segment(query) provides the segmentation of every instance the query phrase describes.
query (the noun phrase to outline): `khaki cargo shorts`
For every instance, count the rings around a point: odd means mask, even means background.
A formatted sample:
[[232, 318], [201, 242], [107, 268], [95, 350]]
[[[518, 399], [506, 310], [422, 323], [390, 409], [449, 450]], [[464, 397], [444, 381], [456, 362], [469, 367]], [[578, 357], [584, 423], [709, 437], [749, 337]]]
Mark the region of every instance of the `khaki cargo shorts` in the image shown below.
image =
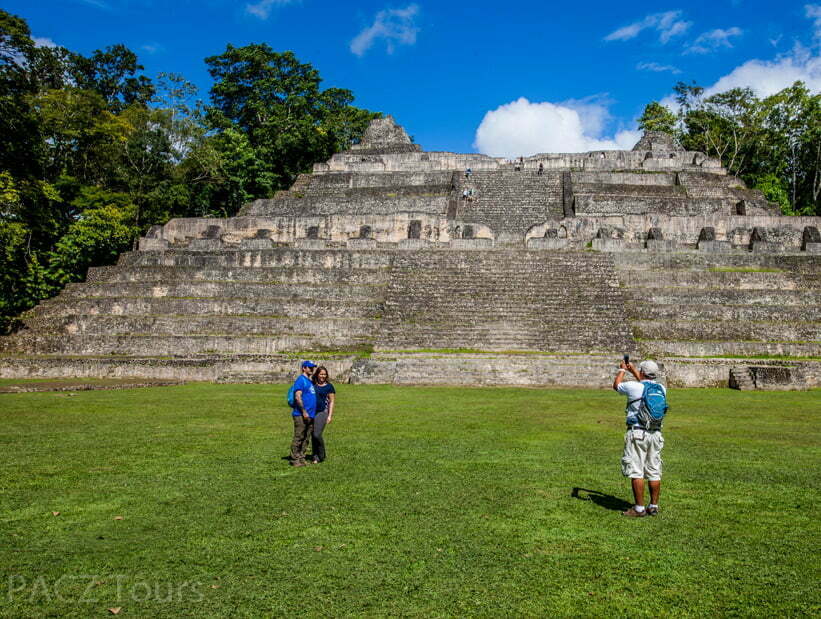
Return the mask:
[[661, 451], [664, 445], [664, 439], [660, 431], [652, 432], [631, 429], [626, 431], [625, 436], [623, 455], [621, 461], [622, 474], [626, 477], [654, 481], [661, 480], [662, 464]]

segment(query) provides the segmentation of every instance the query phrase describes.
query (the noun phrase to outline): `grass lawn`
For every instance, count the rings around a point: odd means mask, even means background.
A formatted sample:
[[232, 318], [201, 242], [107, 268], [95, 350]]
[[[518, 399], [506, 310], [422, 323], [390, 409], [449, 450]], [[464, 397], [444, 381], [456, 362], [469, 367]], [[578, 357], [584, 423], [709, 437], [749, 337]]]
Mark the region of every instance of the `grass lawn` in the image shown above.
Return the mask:
[[0, 616], [103, 616], [114, 606], [125, 616], [283, 616], [482, 615], [486, 616], [819, 615], [821, 391], [769, 393], [722, 390], [670, 390], [672, 409], [666, 423], [665, 470], [659, 517], [627, 520], [618, 513], [628, 506], [628, 483], [619, 475], [624, 398], [610, 391], [442, 388], [338, 385], [338, 414], [326, 433], [329, 457], [323, 465], [292, 469], [283, 459], [290, 445], [291, 421], [283, 402], [286, 386], [190, 385], [121, 391], [0, 395]]

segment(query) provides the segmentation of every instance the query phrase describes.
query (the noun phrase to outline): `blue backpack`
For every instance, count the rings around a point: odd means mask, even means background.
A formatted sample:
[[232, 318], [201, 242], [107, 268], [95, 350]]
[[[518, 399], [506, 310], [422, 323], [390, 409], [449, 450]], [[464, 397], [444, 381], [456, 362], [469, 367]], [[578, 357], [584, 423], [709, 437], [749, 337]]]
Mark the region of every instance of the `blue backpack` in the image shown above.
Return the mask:
[[290, 409], [294, 409], [296, 406], [295, 394], [296, 390], [296, 381], [290, 388], [287, 393], [286, 401]]
[[654, 431], [661, 430], [665, 416], [669, 408], [664, 389], [660, 384], [649, 381], [642, 381], [644, 388], [643, 394], [641, 398], [641, 403], [637, 417], [640, 425], [650, 431]]

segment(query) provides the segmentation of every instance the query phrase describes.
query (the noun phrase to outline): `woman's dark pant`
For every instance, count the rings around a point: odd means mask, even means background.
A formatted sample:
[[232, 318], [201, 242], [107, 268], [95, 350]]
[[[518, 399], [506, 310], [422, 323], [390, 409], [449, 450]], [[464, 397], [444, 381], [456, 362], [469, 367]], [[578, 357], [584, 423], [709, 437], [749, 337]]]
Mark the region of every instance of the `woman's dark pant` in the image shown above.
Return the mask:
[[312, 449], [313, 457], [321, 462], [326, 459], [325, 443], [322, 434], [328, 419], [328, 410], [324, 410], [324, 411], [317, 413], [313, 421], [312, 438]]

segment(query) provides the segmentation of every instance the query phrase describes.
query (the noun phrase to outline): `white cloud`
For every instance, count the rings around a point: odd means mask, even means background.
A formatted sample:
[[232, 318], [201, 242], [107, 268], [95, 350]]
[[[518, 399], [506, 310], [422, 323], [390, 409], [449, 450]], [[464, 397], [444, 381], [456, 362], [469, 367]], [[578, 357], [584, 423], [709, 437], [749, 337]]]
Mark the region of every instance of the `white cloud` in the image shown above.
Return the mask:
[[246, 12], [263, 20], [267, 20], [274, 7], [287, 5], [293, 3], [295, 0], [258, 0], [260, 1], [253, 4], [246, 4], [245, 8]]
[[705, 54], [720, 48], [732, 48], [733, 46], [731, 39], [742, 35], [743, 31], [737, 27], [731, 27], [727, 29], [715, 29], [701, 34], [685, 51], [685, 53]]
[[58, 46], [53, 40], [47, 37], [31, 37], [36, 47], [44, 47], [53, 48]]
[[[704, 97], [709, 96], [735, 88], [751, 88], [759, 98], [767, 97], [793, 85], [797, 81], [803, 81], [812, 92], [821, 92], [821, 55], [812, 52], [798, 43], [789, 53], [777, 56], [774, 60], [767, 61], [756, 59], [750, 60], [737, 67], [711, 85], [705, 88]], [[673, 95], [668, 95], [661, 102], [676, 111], [678, 106]]]
[[821, 42], [821, 5], [814, 5], [808, 4], [804, 6], [806, 18], [814, 20], [813, 25], [814, 31], [813, 31], [815, 42]]
[[692, 22], [680, 20], [683, 11], [669, 11], [667, 12], [647, 15], [644, 19], [615, 30], [604, 38], [605, 41], [624, 41], [636, 38], [643, 30], [654, 29], [659, 33], [659, 40], [662, 44], [666, 44], [674, 37], [683, 34], [692, 26]]
[[792, 85], [796, 81], [804, 81], [809, 89], [816, 92], [821, 91], [821, 56], [815, 55], [799, 44], [790, 53], [779, 57], [772, 61], [751, 60], [739, 66], [704, 91], [706, 96], [738, 87], [750, 87], [759, 97], [766, 97]]
[[641, 71], [660, 72], [670, 72], [673, 74], [680, 74], [681, 70], [674, 66], [670, 65], [664, 65], [654, 62], [641, 62], [637, 64], [636, 69]]
[[82, 3], [106, 10], [110, 10], [111, 8], [107, 3], [102, 0], [78, 0]]
[[481, 152], [492, 156], [512, 157], [551, 152], [584, 152], [598, 150], [631, 149], [641, 136], [639, 131], [623, 130], [610, 137], [603, 136], [602, 132], [610, 115], [605, 103], [588, 100], [573, 100], [560, 103], [532, 102], [523, 97], [486, 113], [477, 131], [474, 145]]
[[164, 46], [159, 43], [155, 42], [149, 42], [142, 45], [140, 49], [151, 55], [162, 52], [165, 50]]
[[393, 54], [396, 45], [412, 45], [416, 43], [416, 38], [420, 28], [415, 24], [415, 19], [419, 13], [419, 5], [412, 4], [403, 9], [388, 9], [378, 12], [373, 24], [360, 32], [350, 43], [350, 51], [354, 54], [361, 57], [371, 48], [378, 39], [383, 39], [388, 53]]

